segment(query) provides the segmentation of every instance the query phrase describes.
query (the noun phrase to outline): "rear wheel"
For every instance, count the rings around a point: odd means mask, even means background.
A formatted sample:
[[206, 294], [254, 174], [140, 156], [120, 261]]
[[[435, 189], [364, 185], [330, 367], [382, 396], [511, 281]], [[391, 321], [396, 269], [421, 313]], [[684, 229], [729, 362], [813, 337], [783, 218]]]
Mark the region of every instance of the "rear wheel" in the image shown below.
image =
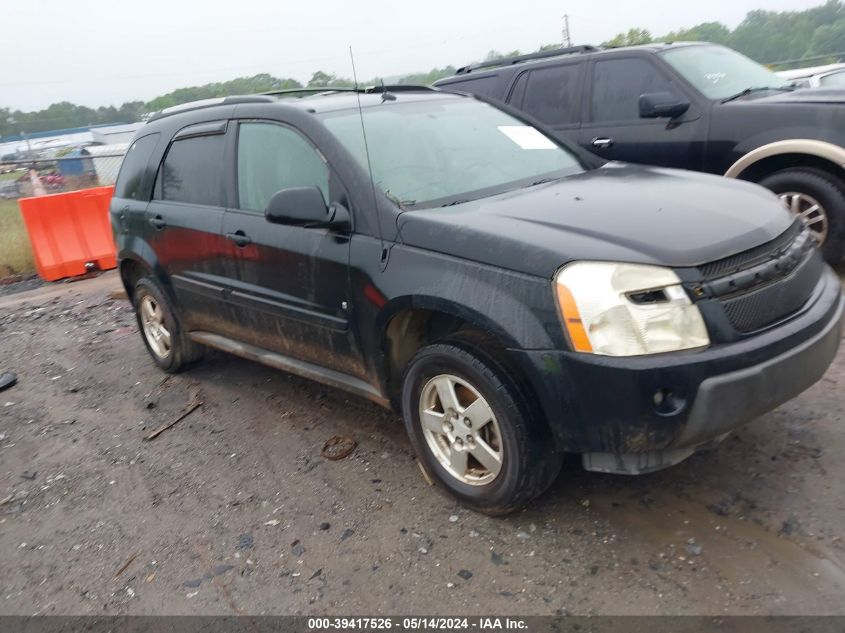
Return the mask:
[[204, 348], [190, 340], [182, 329], [165, 293], [153, 279], [148, 277], [140, 279], [135, 286], [133, 297], [138, 325], [148, 352], [159, 367], [168, 373], [177, 373], [197, 362], [203, 356]]
[[802, 220], [818, 243], [827, 263], [838, 264], [845, 254], [845, 183], [824, 170], [812, 168], [791, 168], [776, 172], [765, 178], [759, 183], [777, 194], [791, 213]]
[[479, 511], [493, 515], [502, 515], [518, 509], [543, 492], [554, 480], [560, 469], [561, 457], [553, 448], [545, 428], [536, 422], [532, 407], [507, 368], [479, 345], [479, 340], [473, 337], [450, 339], [424, 348], [412, 359], [405, 373], [402, 397], [403, 416], [407, 432], [425, 470], [464, 503]]

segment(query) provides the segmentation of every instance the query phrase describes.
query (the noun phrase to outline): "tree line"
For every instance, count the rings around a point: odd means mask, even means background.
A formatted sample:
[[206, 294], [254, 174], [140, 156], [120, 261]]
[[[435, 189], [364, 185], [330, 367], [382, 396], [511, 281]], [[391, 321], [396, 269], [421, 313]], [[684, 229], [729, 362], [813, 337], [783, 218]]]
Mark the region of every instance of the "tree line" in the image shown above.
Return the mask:
[[[825, 4], [802, 11], [775, 11], [757, 10], [749, 12], [741, 23], [733, 30], [718, 22], [708, 22], [656, 37], [643, 27], [632, 28], [604, 42], [602, 46], [625, 46], [661, 41], [708, 41], [729, 46], [762, 63], [804, 59], [813, 60], [813, 65], [838, 60], [845, 49], [845, 4], [840, 0], [827, 0]], [[58, 129], [113, 123], [125, 123], [140, 120], [143, 114], [195, 100], [238, 94], [249, 94], [307, 87], [352, 87], [352, 79], [317, 70], [305, 85], [295, 79], [275, 77], [267, 73], [227, 81], [177, 89], [147, 102], [135, 101], [124, 103], [120, 107], [106, 106], [91, 108], [66, 102], [55, 103], [43, 110], [29, 113], [0, 107], [0, 137]], [[456, 67], [450, 65], [403, 76], [398, 83], [428, 85], [441, 78], [454, 74]], [[503, 53], [495, 50], [486, 54], [485, 61], [521, 54], [518, 50]], [[557, 43], [540, 46], [538, 51], [560, 47]], [[362, 82], [366, 86], [378, 83], [378, 79]]]

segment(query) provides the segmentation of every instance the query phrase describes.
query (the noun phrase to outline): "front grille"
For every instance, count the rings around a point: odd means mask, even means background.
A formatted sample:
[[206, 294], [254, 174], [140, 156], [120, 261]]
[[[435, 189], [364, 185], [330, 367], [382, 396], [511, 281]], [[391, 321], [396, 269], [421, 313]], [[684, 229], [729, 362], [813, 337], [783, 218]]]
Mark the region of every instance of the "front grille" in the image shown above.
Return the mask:
[[738, 333], [745, 334], [751, 333], [781, 321], [798, 312], [810, 297], [824, 269], [823, 261], [813, 247], [812, 237], [797, 220], [788, 230], [773, 240], [752, 249], [699, 267], [704, 281], [700, 284], [705, 295], [718, 300], [728, 320]]
[[796, 220], [786, 231], [773, 240], [752, 249], [700, 266], [700, 270], [704, 278], [708, 280], [720, 277], [746, 269], [766, 261], [790, 245], [803, 230], [803, 225], [800, 220]]
[[730, 322], [739, 332], [748, 333], [764, 328], [784, 319], [798, 311], [808, 299], [822, 272], [823, 266], [822, 259], [812, 252], [805, 256], [804, 260], [795, 271], [786, 277], [779, 279], [747, 292], [722, 301], [722, 305]]

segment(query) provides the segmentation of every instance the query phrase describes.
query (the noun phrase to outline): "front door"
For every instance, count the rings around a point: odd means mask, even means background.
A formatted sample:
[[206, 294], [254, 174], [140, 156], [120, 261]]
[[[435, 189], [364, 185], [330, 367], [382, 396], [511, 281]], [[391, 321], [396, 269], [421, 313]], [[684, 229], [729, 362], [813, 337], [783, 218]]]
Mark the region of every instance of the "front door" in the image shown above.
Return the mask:
[[253, 345], [359, 377], [365, 376], [362, 359], [350, 330], [348, 288], [349, 236], [321, 228], [308, 228], [271, 224], [265, 219], [264, 210], [273, 193], [288, 187], [318, 186], [328, 204], [340, 188], [322, 156], [306, 138], [293, 128], [278, 123], [262, 121], [242, 121], [237, 123], [237, 143], [232, 162], [236, 171], [234, 204], [224, 215], [223, 232], [227, 239], [230, 267], [233, 262], [238, 274], [230, 280], [227, 298], [244, 320], [239, 338]]
[[147, 208], [146, 217], [149, 227], [149, 243], [173, 286], [183, 327], [189, 330], [219, 331], [221, 322], [225, 320], [223, 293], [226, 277], [224, 268], [227, 243], [221, 233], [224, 210], [223, 161], [227, 121], [220, 121], [194, 125], [177, 132], [158, 169], [152, 199]]
[[607, 159], [694, 170], [701, 168], [703, 145], [701, 141], [705, 138], [704, 119], [694, 102], [688, 111], [676, 119], [660, 118], [639, 118], [639, 99], [642, 94], [663, 92], [675, 95], [680, 99], [691, 100], [682, 88], [675, 82], [648, 56], [602, 58], [592, 63], [589, 73], [591, 80], [587, 117], [579, 133], [579, 143], [586, 149]]

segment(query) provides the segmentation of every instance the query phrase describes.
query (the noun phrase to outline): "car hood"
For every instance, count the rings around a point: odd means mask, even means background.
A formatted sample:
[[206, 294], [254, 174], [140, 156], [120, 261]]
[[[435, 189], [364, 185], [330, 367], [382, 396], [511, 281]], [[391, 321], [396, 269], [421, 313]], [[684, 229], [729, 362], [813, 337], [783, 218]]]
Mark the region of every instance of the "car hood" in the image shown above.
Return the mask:
[[788, 228], [792, 219], [774, 195], [755, 184], [692, 172], [610, 163], [603, 167], [553, 182], [449, 207], [405, 211], [398, 218], [399, 235], [405, 244], [533, 275], [550, 277], [561, 264], [574, 260], [605, 260], [687, 267], [717, 260], [772, 240]]
[[737, 101], [737, 103], [758, 104], [840, 104], [845, 103], [845, 89], [837, 88], [800, 88], [790, 92], [779, 92], [768, 96]]

